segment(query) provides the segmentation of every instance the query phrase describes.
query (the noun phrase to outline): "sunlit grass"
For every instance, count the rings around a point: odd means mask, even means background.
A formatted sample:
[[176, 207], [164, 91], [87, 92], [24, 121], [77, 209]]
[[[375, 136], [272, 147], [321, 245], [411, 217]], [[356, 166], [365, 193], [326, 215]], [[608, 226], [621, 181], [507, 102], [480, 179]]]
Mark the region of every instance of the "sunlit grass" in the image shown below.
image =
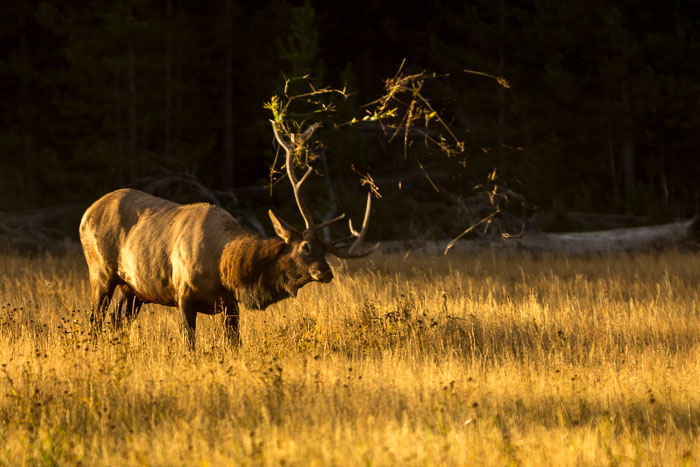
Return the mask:
[[506, 257], [489, 255], [412, 259], [377, 255], [370, 260], [335, 264], [336, 278], [330, 285], [313, 284], [302, 289], [298, 298], [284, 301], [263, 312], [245, 310], [242, 315], [242, 349], [237, 353], [227, 348], [219, 317], [198, 316], [197, 351], [190, 355], [179, 334], [175, 309], [146, 305], [127, 337], [108, 330], [94, 343], [87, 337], [89, 290], [84, 260], [77, 254], [63, 257], [3, 255], [0, 259], [0, 463], [13, 464], [276, 464], [519, 464], [527, 465], [692, 464], [700, 462], [700, 256], [686, 252], [603, 258]]

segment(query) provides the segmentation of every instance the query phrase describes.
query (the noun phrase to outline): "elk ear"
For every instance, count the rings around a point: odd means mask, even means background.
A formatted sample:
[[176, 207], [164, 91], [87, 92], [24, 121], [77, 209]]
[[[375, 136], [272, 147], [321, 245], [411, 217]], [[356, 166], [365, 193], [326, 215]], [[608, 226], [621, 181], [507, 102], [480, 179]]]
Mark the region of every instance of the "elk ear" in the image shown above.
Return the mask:
[[275, 216], [273, 212], [269, 209], [268, 213], [271, 220], [276, 233], [279, 237], [285, 241], [285, 243], [289, 244], [295, 239], [301, 239], [302, 236], [295, 228], [285, 221]]

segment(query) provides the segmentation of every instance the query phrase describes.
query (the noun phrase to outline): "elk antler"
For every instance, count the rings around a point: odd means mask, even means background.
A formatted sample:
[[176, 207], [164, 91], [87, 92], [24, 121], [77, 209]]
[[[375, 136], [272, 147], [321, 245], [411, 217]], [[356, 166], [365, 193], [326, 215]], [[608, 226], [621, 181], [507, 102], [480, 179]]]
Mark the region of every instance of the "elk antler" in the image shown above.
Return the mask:
[[[366, 207], [362, 226], [359, 232], [354, 229], [352, 223], [351, 219], [349, 219], [349, 228], [352, 235], [335, 241], [333, 241], [329, 246], [329, 252], [339, 257], [346, 258], [357, 258], [366, 256], [375, 250], [379, 246], [379, 242], [364, 252], [358, 253], [355, 252], [356, 248], [362, 243], [366, 234], [368, 228], [372, 202], [372, 196], [371, 192], [368, 192]], [[354, 239], [356, 240], [348, 247], [341, 247], [340, 245], [348, 241]]]
[[[302, 178], [298, 179], [294, 170], [294, 154], [313, 134], [322, 124], [318, 122], [311, 125], [301, 134], [290, 134], [290, 140], [286, 142], [278, 130], [278, 123], [270, 119], [276, 140], [285, 151], [286, 155], [286, 169], [294, 194], [297, 205], [305, 222], [306, 230], [319, 230], [346, 217], [344, 213], [332, 219], [317, 225], [313, 221], [311, 213], [304, 203], [300, 190], [301, 186], [312, 172], [312, 167], [308, 167]], [[336, 256], [344, 258], [356, 258], [366, 256], [378, 247], [378, 243], [365, 252], [355, 253], [356, 248], [361, 244], [366, 234], [369, 222], [372, 200], [371, 192], [369, 192], [362, 227], [358, 233], [354, 228], [351, 220], [349, 220], [350, 236], [333, 241], [328, 245], [328, 251]], [[352, 239], [356, 239], [349, 247], [345, 244]]]
[[285, 151], [286, 155], [286, 170], [292, 186], [297, 205], [305, 222], [306, 229], [310, 229], [314, 227], [313, 219], [310, 212], [303, 202], [300, 191], [301, 186], [311, 173], [313, 169], [309, 166], [300, 181], [297, 178], [293, 166], [294, 161], [293, 156], [296, 150], [304, 144], [318, 128], [323, 125], [319, 122], [315, 123], [307, 128], [302, 134], [291, 134], [289, 142], [285, 141], [278, 131], [277, 122], [270, 120], [276, 140]]

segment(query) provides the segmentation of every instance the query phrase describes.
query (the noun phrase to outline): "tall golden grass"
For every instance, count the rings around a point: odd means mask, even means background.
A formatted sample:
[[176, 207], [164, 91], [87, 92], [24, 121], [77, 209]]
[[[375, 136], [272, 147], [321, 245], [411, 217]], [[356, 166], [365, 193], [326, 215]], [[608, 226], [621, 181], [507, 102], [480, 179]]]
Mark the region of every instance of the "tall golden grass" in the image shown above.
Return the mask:
[[529, 465], [700, 464], [700, 256], [684, 252], [601, 258], [475, 256], [413, 259], [377, 255], [369, 260], [335, 264], [336, 278], [330, 285], [309, 284], [298, 296], [263, 311], [242, 311], [242, 349], [227, 349], [219, 317], [198, 316], [197, 351], [189, 354], [179, 333], [176, 309], [146, 305], [127, 336], [108, 329], [94, 341], [88, 337], [89, 284], [81, 255], [31, 257], [5, 254], [0, 259], [0, 463], [10, 465], [239, 465], [425, 465]]

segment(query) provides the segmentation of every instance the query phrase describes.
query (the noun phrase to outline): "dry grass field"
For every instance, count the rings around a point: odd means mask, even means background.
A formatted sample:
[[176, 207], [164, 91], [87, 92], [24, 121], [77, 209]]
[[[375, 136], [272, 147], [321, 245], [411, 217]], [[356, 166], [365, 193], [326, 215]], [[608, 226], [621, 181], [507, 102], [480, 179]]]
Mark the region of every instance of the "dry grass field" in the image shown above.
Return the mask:
[[87, 337], [89, 294], [86, 266], [80, 255], [30, 257], [8, 254], [0, 256], [0, 462], [4, 465], [650, 465], [700, 465], [700, 257], [697, 253], [672, 252], [603, 258], [473, 256], [413, 259], [377, 255], [367, 260], [335, 264], [336, 278], [330, 285], [308, 284], [295, 299], [284, 301], [263, 312], [242, 311], [242, 349], [227, 349], [219, 317], [198, 316], [197, 352], [189, 353], [178, 331], [177, 310], [147, 305], [127, 336], [107, 330], [94, 342]]

